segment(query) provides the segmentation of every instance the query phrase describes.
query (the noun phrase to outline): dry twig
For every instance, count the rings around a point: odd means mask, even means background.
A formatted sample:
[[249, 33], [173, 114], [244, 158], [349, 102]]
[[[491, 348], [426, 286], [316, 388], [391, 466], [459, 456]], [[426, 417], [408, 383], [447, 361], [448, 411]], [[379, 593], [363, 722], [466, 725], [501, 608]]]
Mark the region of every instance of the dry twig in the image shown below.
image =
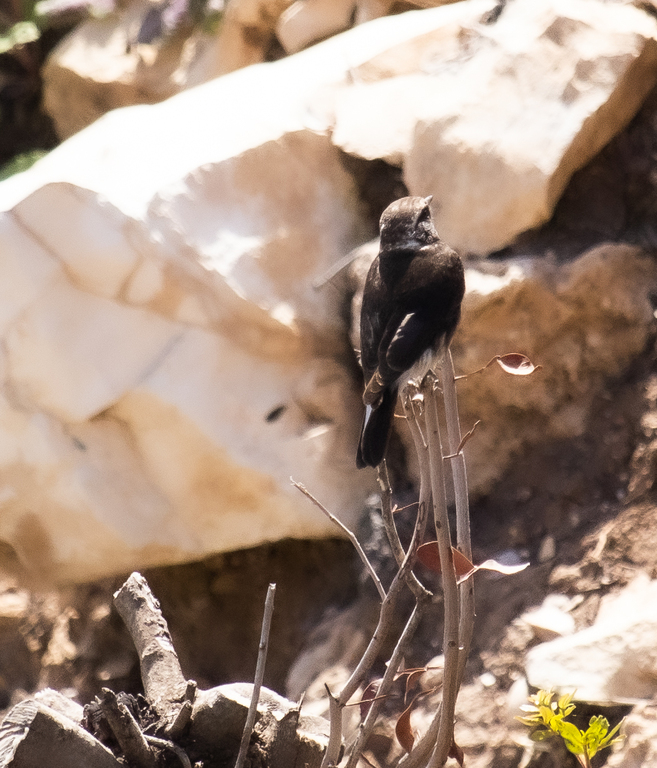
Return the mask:
[[244, 764], [255, 722], [257, 713], [257, 708], [265, 670], [271, 624], [271, 620], [273, 615], [276, 584], [269, 584], [265, 603], [258, 654], [252, 696], [245, 724], [235, 768], [242, 768]]

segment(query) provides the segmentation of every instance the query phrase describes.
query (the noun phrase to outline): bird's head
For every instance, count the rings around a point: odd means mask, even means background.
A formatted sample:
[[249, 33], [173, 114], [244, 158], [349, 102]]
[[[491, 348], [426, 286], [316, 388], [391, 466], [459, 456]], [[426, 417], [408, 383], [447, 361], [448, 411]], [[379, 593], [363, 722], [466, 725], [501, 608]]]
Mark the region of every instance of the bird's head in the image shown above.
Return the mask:
[[390, 204], [384, 211], [380, 219], [380, 244], [381, 250], [415, 248], [439, 241], [439, 237], [433, 224], [429, 205], [433, 197], [420, 197], [414, 196], [401, 198]]

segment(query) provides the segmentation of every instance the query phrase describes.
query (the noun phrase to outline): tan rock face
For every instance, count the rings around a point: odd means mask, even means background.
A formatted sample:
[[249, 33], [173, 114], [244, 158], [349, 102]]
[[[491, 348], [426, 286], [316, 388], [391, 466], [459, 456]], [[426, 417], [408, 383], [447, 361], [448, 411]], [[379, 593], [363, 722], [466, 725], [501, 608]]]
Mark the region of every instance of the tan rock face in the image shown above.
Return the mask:
[[[469, 489], [476, 495], [488, 492], [518, 454], [546, 441], [582, 435], [592, 417], [592, 400], [608, 379], [619, 375], [644, 350], [652, 332], [654, 318], [651, 297], [657, 283], [657, 271], [651, 258], [638, 248], [621, 244], [605, 244], [592, 249], [570, 264], [561, 266], [546, 259], [520, 259], [472, 264], [466, 270], [466, 288], [461, 323], [451, 344], [457, 376], [477, 371], [497, 355], [513, 352], [525, 354], [542, 369], [527, 377], [509, 375], [496, 366], [458, 381], [460, 417], [464, 433], [480, 420], [477, 431], [466, 447]], [[353, 266], [354, 281], [362, 285], [367, 267], [377, 250], [375, 244], [362, 249], [363, 256]], [[412, 441], [402, 418], [397, 420], [398, 430], [407, 448], [407, 457], [413, 457]], [[360, 315], [360, 293], [354, 297], [354, 319]], [[352, 343], [358, 347], [357, 323], [352, 328]]]
[[349, 27], [355, 12], [355, 0], [295, 0], [278, 19], [276, 30], [277, 36], [283, 47], [287, 53], [294, 53], [317, 41], [344, 30]]
[[368, 159], [379, 157], [403, 166], [406, 183], [412, 194], [433, 194], [436, 202], [436, 223], [441, 234], [453, 247], [483, 255], [509, 244], [521, 232], [546, 222], [573, 172], [582, 167], [629, 122], [657, 80], [657, 25], [644, 13], [630, 6], [586, 0], [565, 3], [558, 0], [522, 0], [509, 5], [495, 25], [481, 24], [484, 6], [469, 2], [425, 12], [428, 23], [426, 32], [375, 57], [353, 71], [354, 83], [337, 96], [334, 141], [346, 151]]
[[1, 402], [3, 494], [0, 537], [14, 547], [25, 566], [47, 579], [83, 579], [150, 564], [179, 561], [281, 538], [335, 535], [335, 527], [290, 485], [290, 475], [303, 482], [336, 514], [352, 525], [371, 484], [371, 477], [355, 470], [354, 457], [361, 408], [351, 375], [350, 351], [342, 332], [340, 295], [335, 289], [316, 292], [311, 283], [364, 235], [353, 185], [326, 137], [307, 132], [294, 132], [224, 160], [206, 164], [156, 194], [141, 220], [132, 218], [94, 192], [69, 183], [49, 183], [21, 201], [0, 222], [7, 298], [2, 317], [4, 397]]
[[545, 440], [581, 435], [594, 415], [591, 410], [592, 399], [610, 377], [618, 376], [646, 348], [653, 322], [652, 294], [657, 276], [653, 261], [637, 248], [620, 244], [607, 244], [588, 251], [571, 264], [561, 268], [544, 260], [505, 262], [498, 277], [466, 269], [467, 294], [464, 303], [464, 320], [454, 339], [453, 348], [457, 372], [475, 371], [497, 354], [519, 351], [544, 368], [528, 378], [509, 376], [496, 367], [458, 383], [462, 423], [467, 431], [477, 418], [483, 422], [466, 448], [469, 476], [478, 490], [486, 490], [513, 456]]
[[[3, 385], [0, 395], [0, 538], [14, 547], [26, 565], [46, 578], [81, 579], [152, 564], [185, 560], [287, 536], [310, 537], [336, 533], [329, 522], [288, 484], [292, 474], [347, 523], [354, 521], [373, 485], [371, 473], [355, 471], [354, 454], [362, 408], [345, 326], [346, 289], [340, 278], [318, 290], [312, 286], [338, 259], [372, 235], [336, 143], [357, 154], [402, 162], [413, 191], [434, 194], [440, 235], [461, 248], [497, 247], [547, 214], [571, 172], [628, 120], [655, 76], [653, 20], [630, 7], [578, 0], [568, 4], [515, 0], [493, 27], [479, 22], [492, 2], [475, 1], [375, 20], [273, 64], [248, 67], [157, 104], [113, 111], [62, 145], [29, 171], [0, 184], [0, 365]], [[545, 439], [576, 435], [586, 428], [594, 395], [608, 377], [618, 375], [644, 348], [653, 319], [650, 295], [656, 281], [652, 261], [630, 246], [612, 245], [595, 248], [569, 266], [524, 259], [471, 266], [461, 328], [453, 341], [458, 372], [474, 371], [498, 353], [523, 352], [544, 369], [529, 379], [509, 378], [495, 368], [459, 383], [464, 429], [480, 418], [483, 423], [466, 449], [473, 492], [485, 493], [518, 453]], [[428, 98], [440, 83], [440, 98]]]

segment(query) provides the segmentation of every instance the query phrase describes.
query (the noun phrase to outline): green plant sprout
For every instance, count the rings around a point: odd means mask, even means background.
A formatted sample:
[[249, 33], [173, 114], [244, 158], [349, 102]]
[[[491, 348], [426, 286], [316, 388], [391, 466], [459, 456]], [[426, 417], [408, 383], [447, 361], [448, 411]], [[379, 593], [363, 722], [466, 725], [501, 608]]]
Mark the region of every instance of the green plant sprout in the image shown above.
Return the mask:
[[557, 734], [561, 736], [567, 748], [576, 758], [583, 768], [591, 768], [591, 759], [601, 750], [621, 741], [624, 737], [618, 734], [623, 721], [610, 730], [608, 720], [600, 715], [592, 716], [585, 731], [581, 730], [565, 719], [574, 711], [575, 705], [571, 703], [575, 692], [561, 696], [557, 701], [553, 701], [555, 692], [541, 690], [528, 698], [531, 703], [520, 708], [529, 714], [515, 718], [525, 725], [533, 729], [529, 737], [534, 741], [543, 741]]

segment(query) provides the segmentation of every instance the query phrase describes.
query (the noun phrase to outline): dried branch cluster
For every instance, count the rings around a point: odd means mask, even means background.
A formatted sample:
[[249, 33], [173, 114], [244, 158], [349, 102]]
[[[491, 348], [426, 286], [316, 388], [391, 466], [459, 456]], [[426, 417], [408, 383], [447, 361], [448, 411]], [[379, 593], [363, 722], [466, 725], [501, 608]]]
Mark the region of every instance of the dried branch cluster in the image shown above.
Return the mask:
[[[0, 726], [0, 768], [33, 768], [38, 765], [53, 768], [119, 768], [127, 764], [132, 768], [217, 768], [235, 764], [242, 736], [252, 756], [259, 764], [280, 768], [318, 768], [328, 741], [327, 724], [321, 719], [301, 716], [298, 707], [272, 691], [248, 684], [223, 685], [209, 690], [198, 690], [195, 683], [185, 679], [165, 620], [144, 578], [134, 572], [114, 596], [116, 608], [126, 623], [138, 653], [145, 696], [138, 698], [104, 689], [100, 698], [84, 709], [57, 692], [46, 690], [14, 707]], [[267, 619], [263, 626], [257, 676], [261, 683], [268, 637]], [[273, 607], [273, 591], [270, 587], [269, 616]]]
[[[201, 691], [183, 675], [167, 624], [143, 576], [134, 572], [114, 596], [115, 606], [127, 626], [139, 656], [145, 696], [136, 698], [106, 689], [84, 709], [55, 691], [45, 690], [13, 707], [0, 727], [0, 768], [32, 768], [40, 764], [55, 768], [118, 768], [127, 764], [132, 768], [220, 768], [253, 764], [276, 768], [355, 768], [364, 754], [383, 702], [398, 677], [415, 678], [420, 670], [402, 670], [404, 654], [430, 602], [442, 599], [444, 608], [442, 701], [426, 732], [417, 740], [409, 725], [412, 702], [398, 718], [396, 734], [407, 754], [398, 762], [399, 768], [441, 768], [451, 755], [463, 765], [463, 754], [454, 741], [454, 712], [473, 633], [474, 615], [473, 573], [480, 567], [508, 573], [518, 570], [489, 561], [477, 567], [472, 564], [466, 468], [462, 449], [475, 428], [462, 438], [456, 400], [456, 380], [449, 348], [442, 355], [440, 382], [431, 371], [420, 384], [409, 382], [402, 393], [403, 406], [418, 457], [421, 475], [418, 510], [411, 542], [404, 550], [395, 523], [391, 489], [384, 462], [379, 471], [384, 527], [398, 567], [387, 592], [355, 536], [299, 483], [292, 483], [348, 534], [375, 584], [382, 602], [378, 622], [367, 648], [339, 695], [327, 689], [331, 721], [300, 715], [300, 707], [262, 686], [276, 585], [269, 585], [254, 684], [232, 684]], [[369, 679], [371, 670], [393, 632], [400, 595], [410, 588], [416, 603], [396, 642], [383, 679], [374, 685]], [[359, 691], [363, 691], [361, 703], [362, 723], [353, 735], [342, 733], [342, 711]], [[514, 354], [493, 358], [505, 371], [524, 376], [536, 369], [523, 355]], [[441, 574], [442, 594], [433, 594], [413, 572], [417, 561]], [[450, 473], [456, 508], [456, 549], [452, 543], [447, 507], [446, 474]]]
[[408, 753], [399, 765], [408, 768], [443, 766], [449, 755], [459, 756], [453, 737], [454, 709], [471, 639], [474, 620], [474, 592], [471, 578], [457, 583], [448, 515], [445, 468], [451, 472], [456, 502], [456, 541], [460, 552], [471, 562], [470, 529], [466, 472], [456, 398], [455, 380], [451, 354], [448, 348], [442, 357], [442, 386], [446, 432], [445, 444], [441, 433], [438, 402], [438, 379], [431, 373], [418, 385], [409, 381], [402, 394], [403, 405], [419, 461], [421, 480], [418, 511], [411, 541], [407, 549], [403, 548], [396, 529], [391, 501], [392, 493], [384, 463], [379, 473], [382, 496], [382, 513], [387, 536], [399, 569], [386, 593], [359, 545], [355, 542], [382, 598], [378, 624], [366, 650], [341, 692], [336, 697], [327, 689], [330, 700], [330, 739], [321, 768], [331, 768], [340, 762], [343, 739], [342, 728], [342, 711], [356, 693], [365, 686], [369, 672], [391, 633], [399, 598], [404, 589], [410, 588], [415, 597], [415, 606], [397, 641], [383, 678], [363, 709], [366, 713], [357, 732], [348, 745], [344, 768], [355, 768], [365, 748], [385, 699], [399, 674], [405, 651], [419, 624], [424, 608], [437, 597], [422, 584], [414, 572], [419, 546], [425, 542], [429, 523], [435, 530], [442, 581], [445, 620], [443, 639], [445, 662], [442, 703], [430, 727], [416, 744], [410, 729], [410, 710], [398, 720], [397, 734]]
[[[340, 693], [336, 696], [327, 688], [330, 705], [330, 738], [321, 768], [333, 768], [339, 764], [347, 768], [355, 768], [365, 751], [381, 708], [394, 682], [404, 675], [409, 682], [423, 670], [401, 670], [405, 651], [418, 626], [425, 606], [441, 597], [427, 588], [413, 571], [418, 561], [441, 575], [444, 615], [443, 638], [444, 667], [441, 704], [426, 732], [417, 741], [411, 729], [410, 716], [415, 697], [397, 719], [396, 736], [407, 754], [398, 762], [399, 768], [440, 768], [451, 756], [463, 765], [463, 753], [454, 741], [454, 718], [457, 695], [462, 681], [474, 628], [474, 590], [472, 576], [480, 567], [511, 574], [527, 566], [506, 567], [491, 560], [477, 567], [472, 562], [467, 476], [463, 447], [473, 434], [477, 424], [465, 435], [461, 434], [456, 393], [456, 381], [451, 354], [448, 347], [442, 355], [440, 381], [431, 371], [421, 383], [408, 382], [402, 393], [403, 407], [418, 458], [421, 480], [417, 515], [410, 545], [404, 550], [397, 532], [392, 505], [392, 493], [384, 462], [379, 471], [384, 528], [399, 568], [387, 592], [353, 533], [349, 531], [300, 484], [292, 482], [345, 531], [352, 541], [372, 578], [382, 600], [377, 627], [364, 654]], [[383, 679], [376, 684], [368, 683], [369, 671], [392, 633], [399, 597], [407, 587], [415, 596], [415, 605], [388, 661]], [[362, 721], [356, 734], [347, 737], [347, 747], [343, 756], [342, 712], [356, 694], [365, 689], [361, 702]], [[495, 363], [509, 374], [525, 376], [537, 369], [524, 355], [513, 353], [496, 357], [476, 373], [481, 373]], [[447, 509], [446, 472], [450, 474], [456, 509], [456, 547], [453, 546]], [[430, 540], [429, 526], [435, 531], [435, 540]]]

